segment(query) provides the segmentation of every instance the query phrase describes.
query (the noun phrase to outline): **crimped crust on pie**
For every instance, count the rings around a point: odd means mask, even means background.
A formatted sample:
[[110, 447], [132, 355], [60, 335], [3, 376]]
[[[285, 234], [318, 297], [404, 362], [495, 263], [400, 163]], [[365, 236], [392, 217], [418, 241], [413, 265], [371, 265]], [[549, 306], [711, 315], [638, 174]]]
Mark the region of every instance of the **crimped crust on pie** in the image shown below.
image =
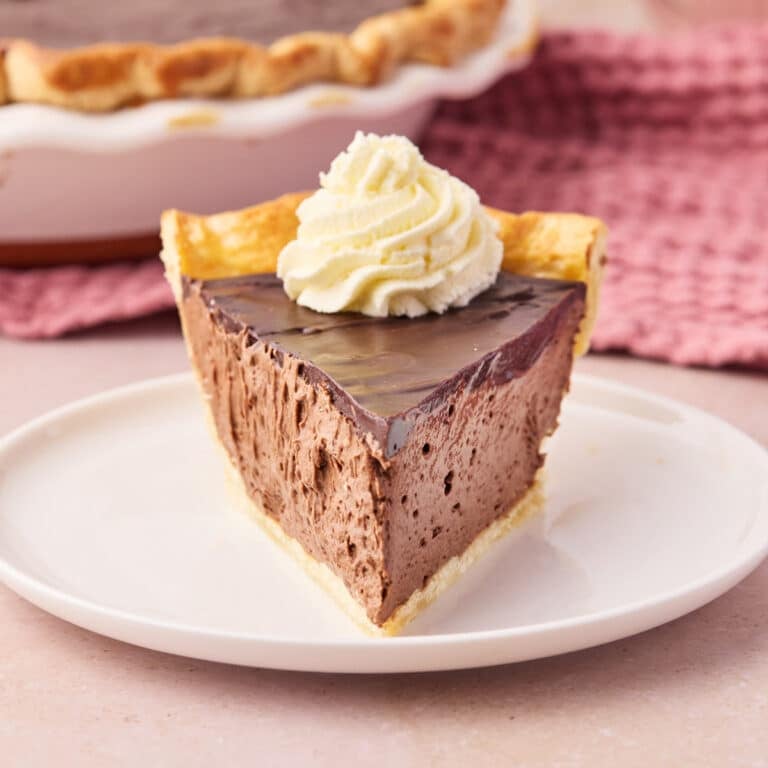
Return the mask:
[[91, 112], [107, 111], [151, 100], [184, 97], [244, 98], [278, 94], [311, 82], [324, 81], [366, 86], [377, 84], [402, 62], [424, 62], [445, 67], [488, 41], [494, 32], [506, 0], [426, 0], [420, 6], [408, 7], [367, 19], [349, 35], [325, 32], [308, 32], [285, 37], [266, 47], [235, 38], [206, 38], [170, 45], [139, 43], [106, 43], [65, 50], [53, 50], [23, 39], [5, 40], [0, 79], [0, 102], [38, 102]]
[[5, 103], [9, 100], [7, 84], [7, 79], [5, 69], [5, 57], [6, 53], [0, 44], [0, 105]]
[[[278, 254], [295, 236], [298, 225], [295, 209], [310, 192], [290, 194], [246, 209], [207, 216], [195, 215], [173, 210], [164, 212], [161, 222], [163, 257], [170, 283], [178, 290], [181, 275], [203, 280], [237, 276], [246, 274], [275, 272]], [[516, 214], [488, 208], [489, 213], [499, 222], [499, 235], [504, 245], [503, 269], [520, 275], [583, 282], [587, 285], [586, 310], [575, 345], [575, 353], [579, 355], [586, 353], [596, 317], [600, 287], [605, 261], [606, 227], [599, 219], [578, 214], [529, 212]]]

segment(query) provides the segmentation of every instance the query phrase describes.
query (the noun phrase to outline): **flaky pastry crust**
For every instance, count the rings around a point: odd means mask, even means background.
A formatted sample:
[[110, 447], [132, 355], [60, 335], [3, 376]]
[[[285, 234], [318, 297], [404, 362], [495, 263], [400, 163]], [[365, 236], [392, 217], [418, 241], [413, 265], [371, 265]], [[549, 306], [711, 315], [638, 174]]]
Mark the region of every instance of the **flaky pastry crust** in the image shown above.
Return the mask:
[[[295, 209], [310, 191], [286, 195], [246, 209], [205, 216], [170, 210], [163, 213], [161, 221], [162, 255], [169, 281], [176, 291], [180, 290], [180, 275], [203, 280], [250, 274], [275, 272], [279, 253], [286, 244], [295, 238], [298, 222]], [[499, 236], [504, 246], [503, 269], [513, 273], [536, 277], [584, 282], [587, 287], [586, 310], [575, 345], [575, 354], [580, 355], [586, 353], [596, 317], [603, 270], [605, 263], [606, 227], [599, 219], [578, 214], [529, 212], [517, 214], [487, 208], [488, 212], [499, 222]]]
[[422, 3], [366, 19], [349, 35], [325, 32], [310, 32], [284, 37], [265, 47], [235, 38], [204, 38], [173, 45], [138, 43], [106, 43], [65, 50], [53, 50], [23, 39], [1, 41], [4, 54], [0, 76], [0, 102], [39, 102], [87, 112], [103, 112], [158, 99], [193, 97], [243, 98], [276, 95], [308, 83], [323, 81], [371, 87], [382, 80], [402, 62], [423, 62], [446, 67], [467, 53], [484, 45], [492, 36], [507, 0], [426, 0]]

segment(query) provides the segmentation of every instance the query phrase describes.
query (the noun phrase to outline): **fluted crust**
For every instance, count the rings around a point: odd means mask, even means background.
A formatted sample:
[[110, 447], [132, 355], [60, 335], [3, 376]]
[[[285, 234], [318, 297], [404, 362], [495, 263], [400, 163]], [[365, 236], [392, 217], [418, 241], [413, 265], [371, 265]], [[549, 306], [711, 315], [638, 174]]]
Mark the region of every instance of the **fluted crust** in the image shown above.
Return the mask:
[[507, 0], [426, 0], [422, 5], [408, 7], [367, 19], [349, 35], [313, 31], [284, 37], [265, 47], [235, 38], [204, 38], [172, 45], [137, 43], [108, 43], [57, 51], [23, 39], [5, 40], [0, 77], [0, 102], [39, 102], [87, 112], [104, 112], [152, 100], [191, 97], [250, 98], [279, 94], [306, 84], [321, 81], [371, 87], [385, 78], [402, 62], [424, 62], [445, 67], [486, 43], [492, 36]]

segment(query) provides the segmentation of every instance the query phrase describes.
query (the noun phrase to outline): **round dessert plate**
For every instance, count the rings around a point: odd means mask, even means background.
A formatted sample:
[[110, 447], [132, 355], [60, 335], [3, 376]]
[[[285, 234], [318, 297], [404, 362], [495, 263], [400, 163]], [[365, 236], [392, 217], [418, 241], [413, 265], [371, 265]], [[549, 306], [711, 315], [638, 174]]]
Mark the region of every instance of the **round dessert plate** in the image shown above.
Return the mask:
[[210, 440], [192, 376], [182, 375], [137, 384], [80, 401], [34, 421], [0, 441], [0, 578], [12, 589], [52, 614], [104, 635], [157, 650], [209, 660], [283, 669], [331, 672], [409, 672], [491, 665], [557, 654], [615, 640], [674, 619], [719, 596], [750, 572], [768, 552], [768, 453], [743, 434], [718, 419], [681, 404], [607, 381], [577, 376], [564, 406], [559, 430], [549, 444], [546, 508], [499, 543], [398, 638], [372, 638], [364, 634], [252, 520], [230, 503], [218, 452]]

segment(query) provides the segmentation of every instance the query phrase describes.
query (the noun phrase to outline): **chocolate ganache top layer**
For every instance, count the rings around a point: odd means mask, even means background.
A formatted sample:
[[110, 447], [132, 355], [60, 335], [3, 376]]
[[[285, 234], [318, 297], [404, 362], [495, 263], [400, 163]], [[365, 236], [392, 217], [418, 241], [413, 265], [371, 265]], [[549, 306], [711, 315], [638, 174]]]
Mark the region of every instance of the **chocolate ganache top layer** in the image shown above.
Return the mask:
[[275, 348], [281, 354], [291, 354], [307, 362], [305, 377], [327, 383], [338, 407], [381, 441], [389, 456], [401, 447], [414, 420], [422, 413], [432, 411], [458, 386], [477, 387], [489, 380], [503, 383], [526, 372], [560, 328], [562, 319], [574, 303], [583, 303], [585, 290], [581, 283], [537, 279], [501, 272], [495, 284], [463, 308], [412, 318], [375, 318], [353, 313], [321, 314], [298, 305], [286, 297], [280, 281], [274, 275], [256, 275], [207, 281], [185, 281], [185, 291], [198, 293], [220, 324], [232, 333], [244, 333]]
[[348, 33], [368, 17], [414, 4], [406, 0], [249, 0], [167, 0], [135, 0], [117, 3], [97, 0], [0, 0], [0, 38], [20, 37], [53, 47], [70, 47], [102, 42], [141, 41], [160, 43], [173, 43], [197, 37], [222, 36], [238, 37], [262, 44], [268, 44], [281, 37], [310, 30]]

